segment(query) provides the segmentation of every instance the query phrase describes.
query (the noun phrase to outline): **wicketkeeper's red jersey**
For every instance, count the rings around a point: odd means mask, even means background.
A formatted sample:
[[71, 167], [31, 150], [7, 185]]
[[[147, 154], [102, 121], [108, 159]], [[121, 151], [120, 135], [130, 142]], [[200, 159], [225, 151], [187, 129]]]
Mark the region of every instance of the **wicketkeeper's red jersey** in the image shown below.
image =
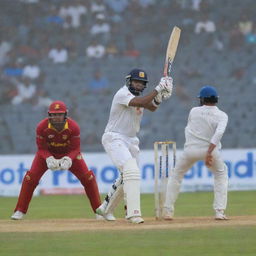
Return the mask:
[[36, 140], [38, 148], [38, 152], [42, 158], [46, 158], [53, 155], [54, 157], [59, 158], [63, 156], [69, 156], [73, 160], [80, 152], [80, 129], [78, 125], [73, 119], [67, 118], [66, 122], [62, 131], [58, 131], [49, 123], [48, 118], [44, 118], [38, 125], [36, 131], [37, 135], [36, 136]]

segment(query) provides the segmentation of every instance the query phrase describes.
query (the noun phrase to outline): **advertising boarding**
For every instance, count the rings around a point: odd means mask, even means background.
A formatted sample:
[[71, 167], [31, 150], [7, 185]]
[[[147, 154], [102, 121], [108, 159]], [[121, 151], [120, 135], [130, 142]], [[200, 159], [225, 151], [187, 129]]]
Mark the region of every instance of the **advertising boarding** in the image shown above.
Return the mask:
[[[229, 177], [229, 190], [256, 190], [256, 149], [231, 149], [222, 151], [222, 155], [228, 167]], [[30, 168], [34, 155], [7, 155], [5, 156], [0, 156], [0, 196], [18, 196], [22, 181], [26, 171]], [[67, 194], [84, 193], [83, 189], [79, 181], [68, 171], [52, 171], [48, 170], [42, 178], [34, 194], [34, 195], [43, 194]], [[119, 175], [118, 171], [113, 165], [108, 156], [104, 153], [89, 153], [83, 155], [88, 167], [93, 170], [96, 176], [100, 192], [107, 193], [112, 183]], [[205, 166], [203, 162], [197, 162], [187, 173], [184, 178], [181, 188], [183, 192], [202, 191], [211, 191], [213, 188], [213, 175]], [[154, 151], [148, 151], [142, 151], [140, 155], [141, 183], [141, 193], [154, 193]], [[177, 150], [177, 159], [182, 151]]]

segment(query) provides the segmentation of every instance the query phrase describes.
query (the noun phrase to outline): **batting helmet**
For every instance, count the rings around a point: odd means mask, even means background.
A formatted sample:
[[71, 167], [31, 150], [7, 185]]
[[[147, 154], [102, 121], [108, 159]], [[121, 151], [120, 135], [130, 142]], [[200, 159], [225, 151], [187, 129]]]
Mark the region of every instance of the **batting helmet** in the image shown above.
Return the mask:
[[67, 108], [64, 102], [60, 101], [54, 101], [54, 103], [53, 101], [49, 107], [48, 112], [49, 114], [58, 113], [67, 113]]
[[[147, 75], [147, 74], [144, 70], [140, 69], [134, 69], [129, 72], [129, 74], [125, 77], [126, 81], [126, 84], [131, 93], [132, 93], [137, 96], [141, 94], [146, 87], [148, 82]], [[144, 87], [143, 89], [139, 91], [135, 89], [132, 85], [132, 80], [136, 80], [144, 82]]]

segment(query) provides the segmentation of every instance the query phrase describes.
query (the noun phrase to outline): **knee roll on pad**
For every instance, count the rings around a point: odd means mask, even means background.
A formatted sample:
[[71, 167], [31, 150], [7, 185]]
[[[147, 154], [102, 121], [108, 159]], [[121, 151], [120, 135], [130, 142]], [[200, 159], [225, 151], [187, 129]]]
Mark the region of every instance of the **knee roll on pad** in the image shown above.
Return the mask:
[[135, 158], [132, 158], [128, 160], [127, 161], [124, 165], [123, 170], [123, 180], [138, 180], [140, 179], [140, 175], [139, 168], [137, 164], [137, 162]]

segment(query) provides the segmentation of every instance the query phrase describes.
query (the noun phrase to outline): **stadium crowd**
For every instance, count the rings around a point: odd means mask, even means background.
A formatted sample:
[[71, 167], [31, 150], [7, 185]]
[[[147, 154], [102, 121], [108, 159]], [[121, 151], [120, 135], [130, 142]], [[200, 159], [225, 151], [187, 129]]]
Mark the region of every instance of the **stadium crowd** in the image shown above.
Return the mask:
[[147, 71], [149, 79], [149, 87], [153, 87], [162, 75], [163, 65], [167, 43], [173, 26], [177, 25], [183, 30], [173, 69], [175, 92], [171, 99], [161, 105], [158, 114], [152, 115], [145, 114], [142, 124], [141, 141], [141, 149], [151, 149], [154, 141], [165, 139], [175, 140], [180, 149], [185, 141], [183, 132], [188, 112], [191, 106], [197, 104], [195, 97], [201, 85], [210, 84], [216, 87], [221, 95], [219, 104], [223, 110], [229, 114], [229, 124], [223, 143], [225, 148], [246, 148], [255, 147], [253, 136], [256, 131], [256, 124], [253, 120], [256, 103], [254, 94], [256, 83], [256, 19], [254, 13], [256, 2], [252, 0], [229, 0], [225, 1], [203, 0], [71, 0], [1, 0], [0, 5], [0, 104], [1, 108], [0, 123], [0, 154], [32, 153], [36, 150], [27, 143], [34, 137], [36, 123], [44, 116], [50, 103], [56, 99], [65, 101], [69, 108], [69, 115], [79, 122], [81, 129], [82, 151], [102, 151], [101, 136], [107, 121], [111, 100], [116, 89], [124, 84], [124, 77], [133, 67], [140, 67]]

